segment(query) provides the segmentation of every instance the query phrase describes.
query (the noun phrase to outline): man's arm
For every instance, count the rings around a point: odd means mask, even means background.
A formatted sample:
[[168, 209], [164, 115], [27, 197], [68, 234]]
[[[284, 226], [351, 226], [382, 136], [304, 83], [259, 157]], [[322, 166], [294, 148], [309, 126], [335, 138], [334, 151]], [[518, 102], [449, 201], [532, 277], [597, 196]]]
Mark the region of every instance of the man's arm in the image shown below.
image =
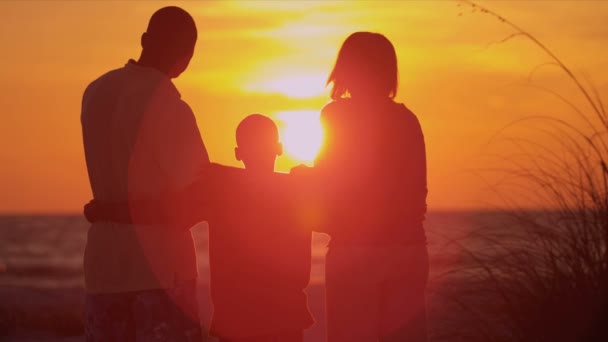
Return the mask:
[[184, 101], [180, 100], [170, 107], [158, 113], [156, 123], [155, 150], [159, 166], [166, 175], [171, 190], [179, 191], [196, 182], [210, 164], [209, 157], [198, 128], [195, 116], [190, 107]]
[[238, 202], [243, 202], [247, 196], [243, 190], [254, 180], [246, 176], [246, 171], [241, 168], [226, 166], [214, 163], [210, 163], [207, 167], [204, 167], [194, 181], [182, 190], [173, 194], [167, 198], [167, 203], [164, 207], [168, 208], [169, 212], [166, 216], [171, 218], [173, 222], [172, 226], [183, 227], [190, 227], [196, 223], [216, 217], [238, 206]]
[[231, 210], [241, 205], [252, 198], [263, 193], [258, 186], [261, 180], [247, 174], [246, 170], [241, 168], [226, 166], [210, 162], [193, 113], [189, 106], [180, 100], [176, 107], [174, 119], [165, 116], [161, 126], [163, 135], [158, 141], [158, 156], [160, 165], [169, 178], [171, 192], [166, 198], [167, 216], [174, 222], [171, 226], [191, 226], [196, 223], [205, 220], [221, 211]]
[[85, 206], [85, 217], [91, 221], [107, 220], [125, 223], [166, 224], [171, 228], [189, 228], [220, 210], [228, 210], [240, 200], [244, 200], [245, 193], [241, 190], [249, 184], [255, 184], [255, 179], [245, 176], [245, 169], [210, 163], [208, 155], [199, 131], [194, 114], [185, 102], [179, 100], [171, 104], [151, 105], [152, 110], [142, 121], [140, 135], [146, 136], [143, 140], [148, 142], [139, 148], [152, 149], [159, 168], [165, 176], [167, 192], [155, 198], [131, 200], [127, 203], [102, 203], [93, 201]]
[[[137, 141], [134, 147], [133, 170], [128, 177], [146, 177], [148, 173], [154, 176], [150, 181], [157, 191], [151, 191], [149, 197], [135, 196], [130, 196], [128, 204], [132, 223], [154, 223], [167, 225], [171, 228], [175, 228], [172, 222], [182, 222], [189, 221], [181, 217], [190, 213], [182, 209], [179, 202], [175, 201], [180, 194], [198, 179], [210, 165], [209, 158], [198, 128], [195, 117], [190, 107], [183, 101], [176, 97], [159, 97], [153, 97], [139, 125], [139, 132]], [[141, 160], [145, 168], [136, 164]]]
[[[244, 169], [211, 163], [208, 167], [203, 168], [202, 174], [191, 184], [180, 191], [175, 192], [165, 198], [117, 203], [110, 203], [93, 200], [84, 206], [84, 216], [90, 222], [105, 221], [111, 221], [120, 223], [163, 224], [173, 229], [188, 229], [199, 222], [223, 215], [236, 215], [264, 203], [275, 203], [271, 201], [284, 201], [290, 199], [293, 194], [285, 195], [285, 191], [291, 191], [285, 180], [286, 175], [271, 175], [267, 177], [250, 174]], [[280, 187], [267, 185], [277, 183], [277, 178], [283, 178]], [[131, 215], [134, 211], [138, 213], [135, 220]]]

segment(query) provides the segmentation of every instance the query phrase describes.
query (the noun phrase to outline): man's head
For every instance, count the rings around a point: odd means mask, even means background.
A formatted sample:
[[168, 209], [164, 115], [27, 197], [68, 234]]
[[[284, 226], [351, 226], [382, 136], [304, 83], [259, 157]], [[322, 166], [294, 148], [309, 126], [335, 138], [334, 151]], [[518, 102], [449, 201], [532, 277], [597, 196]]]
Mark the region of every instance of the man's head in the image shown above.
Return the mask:
[[141, 37], [142, 51], [140, 62], [153, 66], [166, 73], [169, 77], [174, 78], [179, 76], [187, 67], [192, 57], [197, 37], [197, 29], [193, 18], [184, 10], [178, 7], [172, 6], [168, 6], [160, 9], [154, 13], [150, 19], [147, 30]]
[[238, 161], [242, 161], [246, 168], [258, 172], [273, 172], [276, 158], [282, 154], [282, 145], [279, 141], [279, 135], [277, 126], [272, 119], [260, 114], [252, 114], [243, 119], [238, 126], [236, 132], [237, 147], [235, 149], [235, 155]]

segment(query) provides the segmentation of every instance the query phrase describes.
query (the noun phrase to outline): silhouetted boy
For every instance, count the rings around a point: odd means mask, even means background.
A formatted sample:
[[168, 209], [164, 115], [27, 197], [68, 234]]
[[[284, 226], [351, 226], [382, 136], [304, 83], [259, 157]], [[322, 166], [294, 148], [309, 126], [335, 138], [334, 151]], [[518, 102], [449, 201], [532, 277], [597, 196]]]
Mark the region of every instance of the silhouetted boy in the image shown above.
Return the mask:
[[[282, 147], [278, 137], [278, 129], [272, 120], [260, 114], [254, 114], [245, 118], [237, 127], [235, 155], [246, 167], [244, 174], [238, 177], [232, 177], [230, 182], [222, 181], [229, 173], [228, 169], [219, 170], [223, 176], [215, 175], [209, 170], [203, 188], [195, 184], [185, 192], [186, 196], [179, 195], [164, 201], [157, 200], [113, 204], [93, 201], [85, 206], [85, 215], [90, 222], [101, 222], [107, 220], [126, 223], [132, 223], [131, 211], [134, 205], [147, 215], [138, 217], [139, 221], [162, 222], [173, 219], [171, 226], [186, 229], [205, 219], [209, 224], [210, 289], [214, 310], [211, 325], [211, 334], [219, 337], [222, 342], [302, 342], [304, 330], [314, 323], [307, 304], [307, 297], [304, 291], [309, 282], [311, 262], [311, 228], [301, 210], [301, 201], [296, 194], [301, 186], [293, 176], [274, 172], [276, 157], [282, 154]], [[167, 201], [172, 206], [167, 212]]]
[[284, 342], [303, 341], [303, 330], [311, 326], [313, 321], [307, 305], [307, 298], [304, 290], [310, 280], [311, 252], [311, 229], [297, 223], [289, 196], [288, 175], [274, 173], [275, 158], [283, 153], [275, 123], [269, 118], [259, 114], [254, 114], [245, 118], [239, 125], [236, 132], [237, 145], [234, 156], [246, 166], [247, 173], [259, 180], [259, 189], [265, 192], [258, 197], [252, 195], [252, 189], [244, 189], [250, 199], [245, 201], [241, 198], [236, 206], [230, 207], [231, 198], [221, 199], [217, 202], [221, 210], [213, 211], [207, 219], [210, 225], [209, 234], [210, 279], [211, 297], [214, 309], [211, 325], [211, 334], [219, 337], [221, 341], [280, 341]]

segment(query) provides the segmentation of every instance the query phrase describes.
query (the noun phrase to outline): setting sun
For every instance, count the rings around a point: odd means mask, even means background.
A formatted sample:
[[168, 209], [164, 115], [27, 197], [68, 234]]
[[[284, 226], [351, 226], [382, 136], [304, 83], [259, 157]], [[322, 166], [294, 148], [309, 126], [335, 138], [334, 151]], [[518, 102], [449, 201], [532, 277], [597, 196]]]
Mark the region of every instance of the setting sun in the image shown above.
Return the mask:
[[299, 162], [305, 163], [309, 163], [313, 161], [317, 155], [323, 143], [323, 131], [319, 119], [319, 112], [310, 110], [303, 110], [299, 111], [286, 111], [278, 112], [276, 116], [279, 121], [281, 128], [281, 138], [286, 154]]

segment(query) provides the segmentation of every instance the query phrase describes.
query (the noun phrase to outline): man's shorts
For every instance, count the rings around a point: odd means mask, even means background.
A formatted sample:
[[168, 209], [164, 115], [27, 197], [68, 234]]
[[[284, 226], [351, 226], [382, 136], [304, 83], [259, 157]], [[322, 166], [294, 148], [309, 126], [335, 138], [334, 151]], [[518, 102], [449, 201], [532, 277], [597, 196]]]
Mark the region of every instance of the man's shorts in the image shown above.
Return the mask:
[[132, 292], [104, 294], [88, 294], [86, 300], [86, 314], [85, 333], [87, 342], [130, 341], [188, 342], [193, 341], [199, 342], [203, 340], [198, 314], [198, 304], [196, 296], [196, 280], [191, 280], [170, 289], [149, 290]]

